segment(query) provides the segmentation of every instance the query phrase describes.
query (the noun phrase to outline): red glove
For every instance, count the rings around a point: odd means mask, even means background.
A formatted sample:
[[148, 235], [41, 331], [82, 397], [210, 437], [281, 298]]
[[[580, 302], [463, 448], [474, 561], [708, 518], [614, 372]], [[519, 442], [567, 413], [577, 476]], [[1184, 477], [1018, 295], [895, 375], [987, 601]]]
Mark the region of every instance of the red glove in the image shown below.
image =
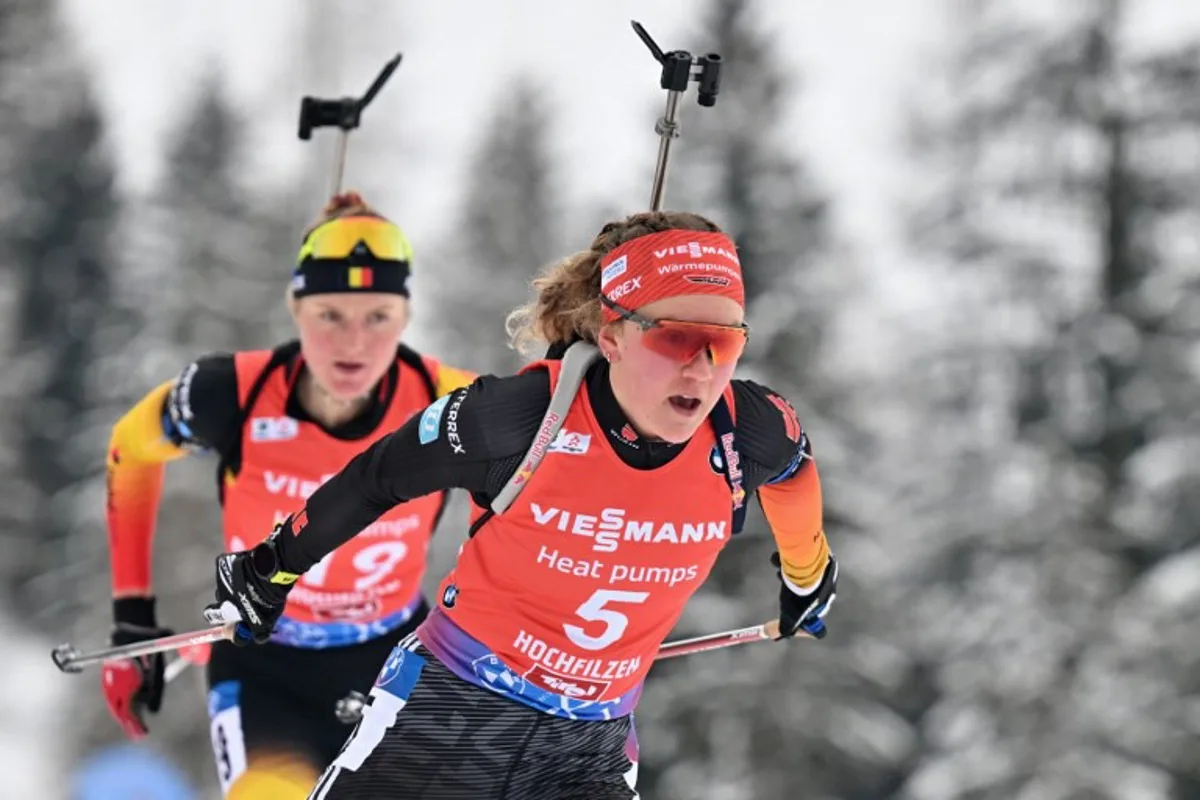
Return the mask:
[[[164, 659], [162, 653], [138, 658], [104, 663], [102, 671], [102, 687], [109, 710], [129, 738], [137, 740], [145, 736], [148, 731], [143, 718], [144, 711], [155, 713], [160, 709], [164, 687]], [[116, 599], [114, 603], [114, 627], [110, 641], [115, 646], [134, 643], [171, 635], [172, 631], [158, 626], [155, 620], [154, 598], [133, 597]]]

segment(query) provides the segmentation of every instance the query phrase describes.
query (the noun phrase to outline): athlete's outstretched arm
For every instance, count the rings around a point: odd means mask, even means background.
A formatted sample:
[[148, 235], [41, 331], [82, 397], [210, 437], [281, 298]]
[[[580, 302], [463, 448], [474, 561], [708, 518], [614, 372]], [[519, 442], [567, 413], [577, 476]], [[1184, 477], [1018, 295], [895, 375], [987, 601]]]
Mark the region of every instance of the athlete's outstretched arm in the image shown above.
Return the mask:
[[545, 372], [532, 373], [504, 378], [486, 376], [443, 397], [359, 455], [309, 497], [304, 508], [286, 522], [277, 538], [280, 569], [299, 575], [399, 503], [442, 490], [457, 488], [484, 494], [498, 492], [526, 452], [549, 401], [549, 381]]
[[[152, 543], [166, 462], [181, 458], [192, 448], [224, 449], [229, 438], [238, 434], [238, 396], [233, 356], [219, 355], [202, 358], [187, 367], [180, 376], [151, 390], [114, 425], [107, 455], [107, 517], [112, 564], [113, 616], [112, 645], [126, 645], [171, 634], [170, 630], [158, 625], [151, 581]], [[105, 663], [101, 683], [109, 710], [131, 739], [147, 735], [144, 713], [159, 711], [165, 685], [165, 663], [161, 654], [148, 659], [114, 661]]]
[[112, 585], [114, 597], [149, 596], [152, 592], [151, 571], [152, 545], [166, 462], [181, 458], [193, 448], [220, 449], [237, 417], [237, 388], [232, 356], [217, 355], [201, 358], [184, 369], [178, 377], [151, 390], [114, 425], [107, 454], [107, 520], [112, 563]]
[[823, 625], [815, 624], [828, 609], [836, 593], [837, 567], [823, 529], [823, 509], [820, 479], [809, 441], [790, 403], [768, 389], [748, 381], [737, 381], [735, 387], [739, 446], [746, 451], [749, 479], [757, 494], [777, 546], [781, 582], [781, 628], [790, 633], [800, 624], [818, 635], [824, 635]]

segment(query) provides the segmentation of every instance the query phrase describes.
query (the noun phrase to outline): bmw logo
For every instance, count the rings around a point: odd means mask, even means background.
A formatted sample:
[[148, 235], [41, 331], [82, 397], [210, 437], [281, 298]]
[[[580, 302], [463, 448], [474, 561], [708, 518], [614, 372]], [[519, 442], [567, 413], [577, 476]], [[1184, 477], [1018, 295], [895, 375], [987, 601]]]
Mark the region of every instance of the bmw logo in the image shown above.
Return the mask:
[[709, 458], [709, 464], [714, 473], [720, 474], [724, 474], [725, 468], [725, 461], [720, 449], [719, 443], [715, 443], [710, 451]]
[[385, 687], [399, 676], [406, 657], [409, 654], [400, 646], [394, 648], [376, 679], [375, 686], [380, 687]]

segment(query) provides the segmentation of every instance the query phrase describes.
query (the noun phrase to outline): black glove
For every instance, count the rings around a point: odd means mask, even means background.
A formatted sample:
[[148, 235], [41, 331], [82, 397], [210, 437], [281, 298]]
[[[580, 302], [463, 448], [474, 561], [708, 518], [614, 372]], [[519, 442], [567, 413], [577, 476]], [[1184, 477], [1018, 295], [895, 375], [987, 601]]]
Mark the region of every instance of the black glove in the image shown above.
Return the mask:
[[216, 559], [216, 601], [205, 608], [204, 616], [211, 625], [239, 621], [238, 631], [232, 642], [238, 645], [248, 644], [251, 639], [259, 645], [268, 641], [284, 609], [288, 593], [300, 575], [282, 571], [277, 546], [282, 527], [286, 522], [278, 525], [267, 539], [249, 551], [223, 554]]
[[802, 594], [795, 592], [783, 578], [779, 555], [776, 551], [771, 558], [781, 582], [780, 597], [780, 638], [788, 638], [802, 630], [819, 639], [824, 637], [827, 631], [823, 619], [836, 597], [836, 588], [838, 573], [838, 564], [831, 554], [821, 579], [817, 586], [809, 592]]
[[[102, 687], [110, 712], [131, 740], [146, 736], [147, 730], [144, 720], [144, 712], [156, 713], [160, 710], [165, 683], [164, 673], [165, 665], [164, 657], [162, 653], [106, 663], [102, 670]], [[110, 637], [113, 646], [126, 645], [171, 635], [173, 631], [156, 625], [155, 600], [151, 597], [115, 598], [113, 605], [114, 627]]]

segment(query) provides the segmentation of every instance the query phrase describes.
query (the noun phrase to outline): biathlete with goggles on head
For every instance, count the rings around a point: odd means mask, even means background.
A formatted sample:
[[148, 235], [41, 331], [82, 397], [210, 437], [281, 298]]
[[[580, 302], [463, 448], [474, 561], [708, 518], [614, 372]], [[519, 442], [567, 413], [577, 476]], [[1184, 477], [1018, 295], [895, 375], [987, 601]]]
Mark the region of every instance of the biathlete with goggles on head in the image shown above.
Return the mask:
[[[355, 192], [334, 197], [319, 221], [306, 232], [286, 299], [300, 338], [273, 349], [204, 356], [187, 366], [178, 377], [153, 389], [115, 425], [108, 455], [108, 523], [112, 556], [114, 644], [127, 644], [168, 634], [157, 620], [150, 572], [152, 541], [165, 464], [197, 449], [216, 453], [225, 551], [253, 547], [328, 476], [439, 398], [468, 383], [475, 377], [399, 344], [409, 318], [410, 247], [400, 228], [374, 211]], [[274, 632], [264, 647], [247, 649], [215, 644], [207, 667], [212, 738], [219, 777], [227, 798], [303, 798], [346, 739], [348, 730], [335, 716], [336, 702], [353, 690], [366, 692], [389, 652], [425, 618], [428, 609], [421, 593], [428, 543], [447, 498], [443, 490], [416, 495], [373, 518], [365, 534], [321, 555], [273, 614]], [[106, 664], [102, 687], [112, 714], [131, 738], [145, 736], [144, 712], [159, 710], [164, 686], [164, 661], [161, 655]]]
[[217, 602], [205, 610], [211, 621], [241, 619], [260, 639], [268, 636], [306, 573], [396, 505], [456, 486], [470, 491], [474, 504], [470, 535], [439, 591], [438, 604], [418, 629], [392, 652], [375, 682], [363, 719], [310, 796], [322, 800], [360, 800], [379, 797], [500, 799], [636, 798], [637, 745], [630, 719], [655, 653], [741, 522], [748, 494], [757, 493], [777, 544], [781, 635], [825, 635], [823, 618], [835, 596], [838, 569], [823, 532], [820, 482], [807, 439], [789, 402], [761, 385], [731, 378], [747, 339], [742, 275], [734, 244], [710, 221], [690, 213], [646, 212], [606, 225], [587, 251], [571, 256], [536, 281], [537, 301], [509, 319], [518, 342], [537, 337], [552, 343], [549, 357], [510, 377], [483, 377], [449, 395], [354, 459], [256, 548], [218, 558]]

